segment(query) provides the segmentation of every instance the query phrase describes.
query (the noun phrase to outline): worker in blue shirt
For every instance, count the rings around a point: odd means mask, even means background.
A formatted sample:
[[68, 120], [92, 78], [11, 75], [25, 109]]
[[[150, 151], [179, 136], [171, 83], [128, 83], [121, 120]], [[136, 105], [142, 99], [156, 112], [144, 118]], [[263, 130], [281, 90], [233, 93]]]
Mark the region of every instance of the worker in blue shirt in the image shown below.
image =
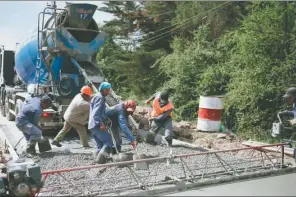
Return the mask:
[[113, 145], [111, 137], [107, 130], [105, 123], [107, 117], [106, 116], [106, 99], [105, 97], [110, 93], [111, 85], [110, 83], [106, 82], [102, 82], [99, 87], [99, 92], [93, 96], [93, 97], [90, 103], [90, 112], [89, 117], [88, 128], [90, 131], [97, 145], [97, 148], [95, 157], [95, 161], [98, 163], [103, 163], [105, 162], [107, 157], [111, 152]]
[[19, 113], [17, 114], [16, 119], [16, 124], [17, 128], [21, 130], [25, 136], [28, 144], [26, 150], [28, 158], [29, 157], [37, 154], [36, 153], [35, 147], [37, 142], [42, 142], [43, 140], [42, 133], [41, 129], [39, 125], [39, 121], [42, 115], [43, 111], [43, 109], [47, 109], [51, 106], [52, 102], [49, 96], [45, 95], [42, 98], [34, 97], [26, 101], [23, 106]]
[[294, 105], [293, 106], [293, 111], [285, 111], [280, 114], [284, 115], [291, 116], [295, 118], [296, 118], [296, 88], [294, 87], [289, 88], [286, 92], [287, 93], [283, 96], [286, 100], [287, 98], [288, 104]]
[[[108, 118], [110, 118], [112, 125], [111, 129], [113, 133], [118, 151], [121, 152], [122, 138], [121, 140], [120, 130], [123, 132], [131, 143], [132, 147], [135, 149], [137, 144], [136, 140], [128, 126], [128, 115], [132, 115], [134, 112], [136, 108], [136, 102], [132, 100], [128, 100], [128, 101], [121, 103], [107, 109], [106, 114]], [[113, 149], [113, 153], [115, 153], [115, 149]]]

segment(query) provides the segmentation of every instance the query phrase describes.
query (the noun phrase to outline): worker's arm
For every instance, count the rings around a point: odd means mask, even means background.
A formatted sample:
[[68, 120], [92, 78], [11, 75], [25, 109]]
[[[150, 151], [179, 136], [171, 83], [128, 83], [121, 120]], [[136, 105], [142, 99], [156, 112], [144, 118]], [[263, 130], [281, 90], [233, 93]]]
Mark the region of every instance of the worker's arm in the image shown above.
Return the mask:
[[150, 98], [145, 101], [146, 104], [148, 104], [153, 100], [154, 100], [157, 94], [156, 92], [155, 94], [150, 97]]
[[281, 112], [280, 111], [280, 115], [287, 116], [295, 116], [296, 112], [292, 111], [286, 111], [288, 110]]
[[172, 110], [169, 110], [160, 115], [156, 117], [151, 118], [151, 119], [156, 120], [162, 120], [168, 117], [172, 111], [174, 109], [170, 109]]
[[118, 120], [120, 128], [125, 134], [127, 137], [131, 142], [135, 141], [135, 137], [133, 136], [132, 132], [128, 127], [127, 119], [126, 115], [122, 112], [119, 112], [118, 116]]
[[105, 115], [105, 107], [106, 107], [104, 102], [102, 100], [103, 98], [98, 97], [94, 97], [93, 103], [93, 107], [92, 114], [91, 114], [95, 123], [95, 125], [96, 125], [100, 126], [99, 125], [103, 124], [103, 122]]

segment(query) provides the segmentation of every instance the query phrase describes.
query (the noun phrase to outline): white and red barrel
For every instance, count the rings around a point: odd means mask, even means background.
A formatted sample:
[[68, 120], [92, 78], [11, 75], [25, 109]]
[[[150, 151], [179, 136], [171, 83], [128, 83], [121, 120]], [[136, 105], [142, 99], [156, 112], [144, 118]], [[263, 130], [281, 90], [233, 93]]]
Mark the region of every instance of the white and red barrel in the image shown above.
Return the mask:
[[214, 132], [218, 132], [220, 130], [222, 113], [223, 108], [222, 97], [223, 96], [200, 96], [199, 108], [198, 115], [197, 129], [200, 131]]

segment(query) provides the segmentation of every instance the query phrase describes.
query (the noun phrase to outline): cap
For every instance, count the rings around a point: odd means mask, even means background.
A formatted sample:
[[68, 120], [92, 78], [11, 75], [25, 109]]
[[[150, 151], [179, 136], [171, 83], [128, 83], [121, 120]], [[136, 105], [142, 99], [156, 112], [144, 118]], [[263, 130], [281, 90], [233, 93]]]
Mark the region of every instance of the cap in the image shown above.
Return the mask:
[[296, 96], [296, 88], [294, 87], [289, 88], [286, 92], [286, 94], [282, 97], [287, 98], [291, 96]]

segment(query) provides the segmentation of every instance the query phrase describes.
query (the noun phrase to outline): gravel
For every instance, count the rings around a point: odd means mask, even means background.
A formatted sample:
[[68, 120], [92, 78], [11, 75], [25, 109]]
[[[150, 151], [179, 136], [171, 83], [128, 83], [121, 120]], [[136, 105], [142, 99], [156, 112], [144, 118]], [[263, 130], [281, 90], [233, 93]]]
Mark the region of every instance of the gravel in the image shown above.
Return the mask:
[[[121, 167], [116, 169], [115, 174], [111, 175], [114, 167], [105, 170], [96, 168], [95, 169], [67, 172], [61, 174], [71, 182], [69, 182], [59, 175], [50, 175], [47, 179], [44, 188], [45, 191], [51, 188], [53, 190], [49, 193], [44, 193], [48, 196], [67, 195], [74, 195], [81, 191], [85, 194], [87, 192], [94, 193], [104, 187], [104, 191], [109, 195], [116, 189], [118, 190], [125, 188], [124, 190], [129, 192], [134, 191], [132, 188], [139, 190], [139, 183], [135, 180], [127, 167]], [[215, 155], [211, 155], [207, 158], [203, 155], [198, 156], [183, 158], [184, 161], [191, 171], [188, 171], [187, 167], [182, 164], [180, 159], [178, 158], [174, 160], [175, 162], [167, 166], [166, 161], [149, 163], [149, 170], [140, 170], [135, 173], [140, 176], [142, 181], [151, 186], [154, 182], [159, 183], [166, 181], [166, 175], [171, 175], [180, 178], [188, 176], [192, 173], [205, 180], [210, 177], [205, 176], [201, 177], [203, 173], [216, 173], [220, 171], [226, 172]], [[89, 153], [81, 154], [72, 153], [68, 151], [62, 152], [51, 152], [43, 153], [40, 157], [39, 165], [41, 165], [43, 171], [69, 168], [88, 165], [93, 165], [93, 149], [89, 149]], [[160, 145], [154, 146], [143, 143], [138, 143], [138, 153], [153, 157], [168, 155], [169, 151], [168, 147]], [[245, 160], [226, 153], [219, 153], [218, 155], [226, 161], [232, 164], [238, 163], [236, 167], [245, 167]], [[173, 154], [187, 154], [201, 151], [180, 147], [173, 147]], [[123, 152], [134, 153], [130, 145], [123, 145], [122, 150]], [[183, 166], [185, 168], [186, 176], [184, 173]], [[207, 170], [201, 169], [207, 166]], [[253, 165], [257, 165], [258, 163], [254, 162]], [[74, 188], [71, 184], [75, 185]]]

